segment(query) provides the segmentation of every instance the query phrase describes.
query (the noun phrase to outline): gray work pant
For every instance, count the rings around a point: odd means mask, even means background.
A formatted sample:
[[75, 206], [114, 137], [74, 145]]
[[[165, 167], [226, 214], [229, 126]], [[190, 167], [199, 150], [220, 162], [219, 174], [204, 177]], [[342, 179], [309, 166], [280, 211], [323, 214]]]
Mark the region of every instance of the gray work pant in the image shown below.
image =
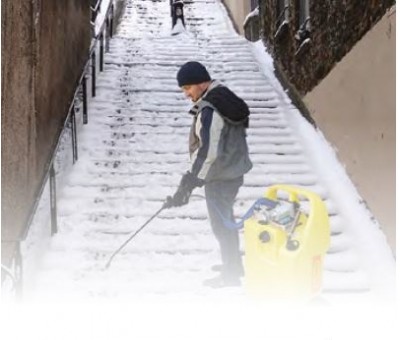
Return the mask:
[[243, 273], [243, 269], [240, 252], [238, 230], [229, 228], [224, 223], [224, 219], [232, 221], [234, 220], [233, 211], [233, 204], [240, 187], [243, 183], [243, 176], [232, 180], [207, 182], [205, 185], [205, 194], [209, 217], [213, 233], [216, 237], [219, 243], [220, 247], [222, 263], [222, 275], [228, 277], [238, 277]]

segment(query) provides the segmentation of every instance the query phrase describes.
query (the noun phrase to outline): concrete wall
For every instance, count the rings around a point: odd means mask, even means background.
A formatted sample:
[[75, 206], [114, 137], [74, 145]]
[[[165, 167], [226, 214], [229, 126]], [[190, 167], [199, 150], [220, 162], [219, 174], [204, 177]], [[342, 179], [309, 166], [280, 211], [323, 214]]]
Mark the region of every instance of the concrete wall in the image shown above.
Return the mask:
[[323, 132], [326, 137], [337, 149], [338, 157], [344, 165], [354, 184], [383, 229], [394, 252], [396, 237], [396, 212], [395, 208], [396, 196], [395, 150], [396, 134], [396, 102], [395, 98], [396, 80], [396, 22], [394, 9], [385, 15], [375, 27], [365, 35], [319, 85], [305, 96], [304, 100], [318, 126]]
[[37, 57], [35, 91], [36, 128], [37, 134], [36, 149], [41, 151], [37, 156], [37, 174], [40, 175], [43, 171], [52, 148], [62, 128], [61, 124], [65, 119], [73, 95], [78, 84], [78, 80], [88, 56], [91, 35], [89, 23], [90, 19], [89, 1], [72, 0], [41, 0], [38, 10], [39, 16], [38, 38], [36, 46]]
[[15, 0], [2, 2], [2, 135], [2, 264], [6, 261], [6, 251], [9, 240], [18, 239], [26, 223], [42, 180], [45, 174], [46, 165], [67, 113], [71, 97], [77, 85], [78, 78], [87, 57], [90, 43], [90, 0], [36, 0], [30, 1]]
[[17, 234], [26, 218], [26, 213], [32, 199], [32, 186], [35, 170], [35, 163], [34, 159], [35, 149], [34, 98], [34, 76], [33, 72], [34, 58], [32, 42], [32, 3], [22, 0], [2, 1], [2, 26], [1, 35], [2, 39], [1, 54], [2, 58], [1, 117], [1, 148], [2, 170], [1, 174], [2, 206], [1, 236], [2, 240], [2, 264], [5, 252], [10, 253], [15, 245], [11, 243], [3, 243], [4, 241], [16, 238]]
[[250, 12], [251, 11], [250, 0], [222, 0], [222, 1], [225, 5], [231, 18], [238, 33], [243, 35], [244, 34], [243, 23], [246, 17]]

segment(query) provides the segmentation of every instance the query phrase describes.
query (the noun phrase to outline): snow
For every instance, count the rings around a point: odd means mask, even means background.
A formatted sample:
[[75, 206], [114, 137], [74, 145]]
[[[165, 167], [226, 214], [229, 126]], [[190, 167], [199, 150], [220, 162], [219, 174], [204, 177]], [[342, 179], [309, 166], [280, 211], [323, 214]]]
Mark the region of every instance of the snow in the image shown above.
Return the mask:
[[[393, 299], [395, 267], [393, 256], [377, 223], [371, 216], [322, 133], [309, 125], [290, 101], [274, 73], [272, 60], [260, 42], [251, 43], [236, 34], [221, 1], [194, 1], [185, 5], [186, 31], [172, 36], [169, 1], [129, 1], [116, 34], [110, 43], [110, 51], [105, 57], [105, 70], [98, 75], [97, 96], [89, 99], [89, 125], [82, 125], [82, 117], [78, 114], [79, 160], [72, 166], [69, 152], [70, 134], [66, 134], [58, 164], [58, 206], [59, 232], [50, 238], [45, 208], [40, 209], [24, 247], [24, 257], [27, 261], [24, 303], [19, 305], [7, 304], [5, 332], [11, 335], [10, 339], [122, 339], [136, 337], [148, 339], [356, 339], [361, 335], [387, 339], [393, 338], [394, 313], [387, 301]], [[210, 266], [219, 262], [217, 245], [208, 225], [202, 189], [196, 189], [189, 205], [164, 211], [155, 219], [116, 256], [110, 268], [105, 271], [105, 264], [115, 250], [159, 209], [165, 197], [173, 193], [182, 175], [188, 168], [187, 135], [192, 120], [186, 113], [191, 105], [178, 88], [175, 79], [176, 70], [187, 60], [198, 60], [206, 65], [213, 77], [221, 80], [247, 101], [252, 111], [248, 139], [254, 165], [239, 193], [235, 211], [239, 217], [264, 193], [266, 187], [279, 182], [305, 186], [325, 199], [331, 217], [332, 243], [324, 268], [324, 289], [321, 302], [305, 306], [248, 299], [241, 287], [213, 290], [202, 287], [202, 280], [212, 275]], [[49, 197], [43, 196], [41, 207], [47, 207]], [[22, 318], [25, 326], [19, 326]]]
[[171, 32], [172, 35], [174, 35], [178, 34], [183, 33], [185, 32], [185, 28], [183, 24], [181, 19], [178, 19], [176, 23]]

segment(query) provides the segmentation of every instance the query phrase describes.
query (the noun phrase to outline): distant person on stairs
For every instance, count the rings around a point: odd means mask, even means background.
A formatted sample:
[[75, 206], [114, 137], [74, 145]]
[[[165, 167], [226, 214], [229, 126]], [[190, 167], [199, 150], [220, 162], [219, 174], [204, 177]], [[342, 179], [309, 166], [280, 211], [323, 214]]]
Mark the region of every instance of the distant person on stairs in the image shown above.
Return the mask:
[[194, 188], [204, 186], [207, 207], [212, 230], [219, 243], [221, 252], [222, 266], [214, 266], [213, 270], [220, 270], [220, 276], [204, 281], [205, 285], [216, 288], [220, 287], [240, 285], [240, 278], [244, 272], [240, 253], [238, 229], [229, 229], [228, 222], [234, 221], [233, 210], [233, 204], [239, 189], [243, 183], [243, 176], [253, 167], [249, 157], [246, 135], [249, 118], [249, 110], [246, 103], [225, 86], [216, 80], [212, 80], [206, 68], [199, 62], [191, 61], [184, 64], [177, 73], [177, 80], [185, 95], [192, 100], [195, 104], [189, 112], [193, 117], [193, 121], [189, 137], [189, 149], [191, 161], [191, 169], [182, 178], [179, 186], [173, 197], [168, 197], [166, 203], [167, 207], [186, 205]]

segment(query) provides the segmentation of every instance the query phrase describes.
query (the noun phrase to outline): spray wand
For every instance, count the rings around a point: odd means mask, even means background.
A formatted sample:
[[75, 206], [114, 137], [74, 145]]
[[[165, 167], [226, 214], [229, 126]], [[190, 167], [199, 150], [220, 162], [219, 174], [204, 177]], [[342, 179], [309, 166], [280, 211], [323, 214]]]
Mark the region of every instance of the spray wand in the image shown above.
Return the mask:
[[112, 254], [105, 267], [105, 269], [108, 269], [110, 266], [113, 259], [129, 242], [142, 230], [157, 216], [165, 209], [170, 207], [168, 205], [166, 201], [166, 203], [164, 203], [162, 207], [153, 215], [137, 230]]

